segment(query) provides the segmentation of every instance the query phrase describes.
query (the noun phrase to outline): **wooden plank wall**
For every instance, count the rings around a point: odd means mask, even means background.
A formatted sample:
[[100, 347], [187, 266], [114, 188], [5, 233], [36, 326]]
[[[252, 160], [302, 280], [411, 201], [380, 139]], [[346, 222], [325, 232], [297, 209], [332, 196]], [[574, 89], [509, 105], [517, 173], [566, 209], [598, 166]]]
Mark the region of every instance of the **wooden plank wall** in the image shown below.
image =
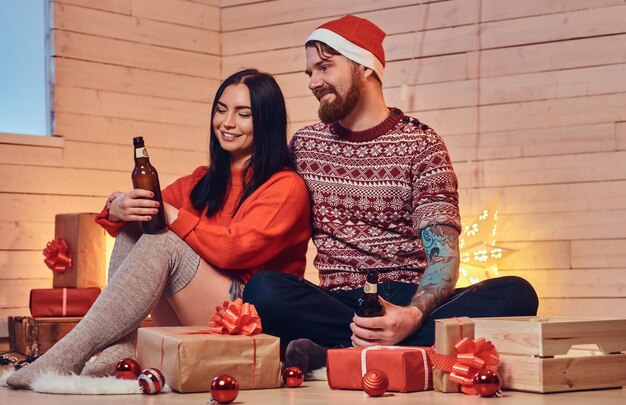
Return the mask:
[[[626, 3], [622, 0], [422, 0], [346, 0], [290, 1], [221, 0], [223, 75], [243, 67], [254, 66], [276, 74], [287, 97], [292, 131], [316, 120], [317, 101], [308, 92], [304, 66], [303, 42], [311, 31], [325, 21], [350, 13], [371, 19], [388, 33], [384, 44], [387, 57], [384, 91], [389, 105], [399, 106], [435, 128], [446, 140], [460, 180], [463, 218], [471, 221], [494, 195], [500, 195], [499, 241], [519, 250], [501, 263], [501, 273], [521, 275], [532, 282], [540, 295], [540, 314], [550, 315], [626, 316], [626, 129]], [[408, 97], [402, 97], [401, 85], [407, 88]], [[316, 276], [312, 269], [307, 274], [310, 279]]]
[[7, 336], [6, 315], [28, 314], [28, 295], [31, 288], [51, 288], [51, 273], [43, 263], [42, 248], [54, 235], [54, 214], [62, 212], [100, 211], [105, 198], [112, 190], [130, 190], [130, 173], [133, 167], [132, 136], [143, 135], [153, 163], [159, 171], [163, 186], [207, 161], [210, 103], [220, 78], [220, 0], [54, 0], [50, 4], [53, 49], [51, 55], [54, 71], [54, 134], [64, 138], [52, 147], [25, 145], [12, 136], [0, 146], [0, 256], [0, 336]]
[[[626, 47], [625, 0], [413, 0], [315, 0], [51, 0], [54, 83], [54, 134], [63, 138], [44, 146], [2, 137], [0, 152], [0, 336], [6, 336], [5, 316], [27, 314], [28, 290], [51, 286], [50, 272], [42, 265], [41, 249], [52, 236], [55, 213], [100, 210], [104, 197], [113, 189], [128, 190], [132, 165], [130, 138], [142, 133], [164, 185], [207, 160], [209, 103], [221, 78], [242, 67], [257, 67], [275, 74], [288, 98], [291, 131], [316, 120], [317, 103], [307, 90], [302, 43], [312, 29], [329, 19], [351, 13], [371, 19], [389, 33], [384, 43], [388, 61], [384, 89], [388, 104], [398, 106], [435, 128], [446, 140], [460, 180], [463, 216], [470, 221], [494, 195], [500, 195], [500, 243], [519, 250], [500, 264], [502, 274], [519, 274], [529, 279], [540, 293], [542, 315], [597, 315], [626, 316], [626, 100]], [[307, 278], [316, 279], [314, 269], [308, 268]]]

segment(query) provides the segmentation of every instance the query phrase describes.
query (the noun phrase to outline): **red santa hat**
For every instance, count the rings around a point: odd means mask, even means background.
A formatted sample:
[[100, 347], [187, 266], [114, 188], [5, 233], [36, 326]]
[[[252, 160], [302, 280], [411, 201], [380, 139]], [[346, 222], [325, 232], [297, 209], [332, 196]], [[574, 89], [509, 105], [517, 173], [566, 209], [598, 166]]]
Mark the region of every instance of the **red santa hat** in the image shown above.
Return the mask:
[[323, 42], [331, 47], [347, 58], [374, 71], [382, 82], [383, 79], [383, 72], [385, 64], [385, 59], [384, 50], [382, 44], [383, 40], [386, 35], [384, 31], [368, 20], [351, 15], [347, 15], [339, 19], [330, 21], [325, 23], [320, 26], [308, 37], [307, 42], [313, 40]]

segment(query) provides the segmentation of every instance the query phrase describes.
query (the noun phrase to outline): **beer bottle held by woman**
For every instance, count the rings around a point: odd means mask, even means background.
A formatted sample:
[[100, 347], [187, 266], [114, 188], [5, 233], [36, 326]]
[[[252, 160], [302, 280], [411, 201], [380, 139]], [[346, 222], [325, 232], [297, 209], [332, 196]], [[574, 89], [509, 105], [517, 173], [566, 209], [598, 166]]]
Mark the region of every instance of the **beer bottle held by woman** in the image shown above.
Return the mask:
[[164, 210], [163, 203], [157, 170], [151, 165], [144, 142], [143, 137], [133, 137], [135, 166], [131, 176], [134, 189], [142, 189], [152, 191], [154, 195], [153, 200], [159, 202], [158, 213], [151, 216], [150, 221], [141, 221], [140, 223], [144, 233], [153, 234], [158, 233], [165, 229], [167, 225]]
[[377, 317], [383, 315], [383, 309], [382, 302], [378, 295], [378, 270], [368, 270], [366, 281], [363, 288], [363, 295], [358, 299], [355, 312], [358, 317]]

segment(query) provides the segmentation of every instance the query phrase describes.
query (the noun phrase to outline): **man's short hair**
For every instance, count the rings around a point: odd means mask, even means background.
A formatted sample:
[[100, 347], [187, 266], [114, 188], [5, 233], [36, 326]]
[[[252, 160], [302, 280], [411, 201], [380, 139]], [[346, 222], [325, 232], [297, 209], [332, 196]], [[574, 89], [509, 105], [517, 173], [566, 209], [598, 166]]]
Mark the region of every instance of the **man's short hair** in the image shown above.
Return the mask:
[[[341, 53], [327, 44], [323, 42], [316, 40], [310, 40], [305, 43], [305, 48], [309, 48], [312, 47], [316, 49], [318, 55], [322, 60], [326, 60], [335, 55], [342, 55]], [[382, 82], [374, 70], [373, 75], [380, 85], [382, 86]], [[353, 64], [359, 66], [363, 66], [349, 59], [348, 61]]]

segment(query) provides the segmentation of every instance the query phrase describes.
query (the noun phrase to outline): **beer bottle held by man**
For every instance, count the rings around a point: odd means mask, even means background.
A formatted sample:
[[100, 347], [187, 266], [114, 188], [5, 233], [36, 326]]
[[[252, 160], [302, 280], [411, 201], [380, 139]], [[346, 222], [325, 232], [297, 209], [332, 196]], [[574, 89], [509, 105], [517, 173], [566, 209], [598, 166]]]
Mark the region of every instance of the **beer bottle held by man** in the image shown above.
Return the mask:
[[378, 295], [378, 270], [368, 270], [366, 281], [363, 288], [363, 295], [358, 299], [355, 312], [358, 317], [377, 317], [383, 315], [383, 309], [382, 302]]
[[135, 166], [131, 176], [134, 189], [142, 189], [152, 191], [154, 195], [153, 200], [159, 202], [158, 213], [151, 216], [150, 221], [141, 221], [140, 223], [144, 233], [153, 234], [158, 233], [166, 228], [167, 224], [164, 211], [163, 203], [157, 170], [151, 165], [144, 142], [143, 137], [133, 137]]

